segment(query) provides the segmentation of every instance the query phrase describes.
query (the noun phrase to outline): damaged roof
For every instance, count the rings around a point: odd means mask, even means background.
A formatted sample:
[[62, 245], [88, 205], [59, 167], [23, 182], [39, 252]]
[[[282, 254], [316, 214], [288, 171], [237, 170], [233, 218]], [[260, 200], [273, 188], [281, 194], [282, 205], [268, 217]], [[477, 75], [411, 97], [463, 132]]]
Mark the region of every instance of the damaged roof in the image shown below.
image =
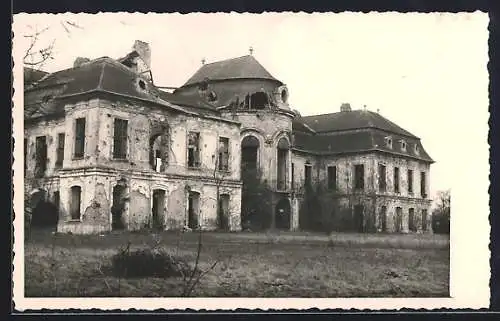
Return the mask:
[[26, 87], [39, 80], [48, 74], [48, 73], [42, 70], [40, 70], [28, 67], [24, 67], [24, 73], [23, 71], [24, 77], [24, 86]]
[[281, 83], [280, 81], [275, 78], [251, 55], [247, 55], [241, 57], [224, 60], [206, 64], [201, 67], [183, 86], [184, 87], [200, 83], [207, 78], [211, 80], [249, 79], [263, 79], [272, 80]]
[[333, 113], [309, 116], [304, 116], [300, 119], [303, 122], [318, 133], [327, 132], [341, 131], [364, 128], [374, 128], [401, 135], [413, 138], [417, 138], [417, 137], [379, 114], [368, 110], [353, 110], [351, 111], [344, 111]]
[[[409, 157], [429, 162], [434, 162], [424, 148], [419, 138], [376, 113], [364, 111], [352, 111], [295, 118], [292, 125], [294, 139], [292, 148], [321, 155], [379, 151], [401, 156]], [[389, 132], [393, 141], [391, 149], [385, 142]], [[406, 151], [401, 148], [400, 140], [404, 140], [407, 144]]]
[[202, 106], [206, 113], [217, 113], [214, 107], [201, 100], [194, 98], [187, 99], [182, 97], [174, 97], [170, 94], [162, 91], [155, 87], [152, 83], [141, 77], [125, 66], [110, 57], [101, 57], [79, 66], [63, 70], [42, 76], [35, 85], [25, 89], [25, 118], [32, 118], [53, 114], [64, 111], [64, 105], [60, 99], [94, 92], [101, 92], [121, 96], [127, 98], [134, 98], [159, 104], [179, 111], [199, 113]]

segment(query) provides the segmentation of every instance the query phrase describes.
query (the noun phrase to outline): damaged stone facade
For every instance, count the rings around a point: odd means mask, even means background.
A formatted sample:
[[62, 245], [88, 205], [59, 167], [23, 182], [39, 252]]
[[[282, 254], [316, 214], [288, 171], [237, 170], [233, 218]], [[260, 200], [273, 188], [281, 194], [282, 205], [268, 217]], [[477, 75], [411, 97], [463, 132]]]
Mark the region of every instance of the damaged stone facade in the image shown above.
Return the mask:
[[[425, 153], [418, 139], [377, 115], [360, 113], [343, 104], [340, 112], [316, 119], [301, 116], [289, 106], [287, 85], [272, 77], [251, 55], [202, 66], [187, 83], [170, 94], [161, 91], [154, 84], [150, 68], [151, 50], [143, 41], [135, 41], [131, 53], [117, 60], [104, 57], [93, 60], [79, 58], [73, 69], [47, 75], [25, 88], [25, 187], [31, 195], [42, 191], [46, 202], [54, 203], [58, 212], [57, 231], [81, 234], [98, 233], [119, 229], [136, 230], [145, 228], [170, 229], [242, 230], [242, 169], [254, 168], [272, 191], [272, 213], [270, 228], [289, 230], [301, 230], [299, 209], [304, 201], [304, 185], [331, 181], [331, 168], [335, 166], [335, 187], [340, 205], [351, 213], [353, 220], [360, 215], [360, 226], [373, 225], [378, 232], [431, 232], [430, 223], [429, 177], [431, 160]], [[384, 149], [379, 146], [384, 137], [394, 139], [394, 145], [407, 140], [408, 150]], [[363, 178], [362, 189], [355, 183], [361, 167]], [[394, 182], [395, 167], [399, 172], [399, 184]], [[347, 125], [353, 119], [367, 120], [366, 124], [360, 122]], [[409, 169], [412, 174], [412, 190], [408, 185]], [[381, 178], [381, 165], [385, 170], [385, 180]], [[325, 127], [327, 117], [333, 122]], [[95, 79], [96, 83], [88, 84], [89, 79]]]

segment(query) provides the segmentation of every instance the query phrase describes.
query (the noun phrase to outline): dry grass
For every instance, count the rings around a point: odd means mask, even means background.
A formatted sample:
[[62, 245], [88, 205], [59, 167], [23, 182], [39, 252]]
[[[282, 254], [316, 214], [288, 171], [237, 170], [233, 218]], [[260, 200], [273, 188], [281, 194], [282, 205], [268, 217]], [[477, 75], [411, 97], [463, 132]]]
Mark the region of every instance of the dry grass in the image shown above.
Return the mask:
[[[449, 242], [446, 237], [435, 235], [389, 235], [335, 234], [329, 236], [318, 234], [285, 232], [277, 234], [247, 233], [204, 233], [200, 269], [207, 269], [214, 260], [219, 260], [219, 264], [201, 280], [194, 292], [194, 296], [295, 297], [445, 297], [449, 295]], [[106, 274], [106, 266], [119, 247], [130, 241], [133, 248], [147, 247], [161, 240], [161, 246], [193, 262], [196, 254], [197, 237], [195, 233], [164, 232], [154, 236], [150, 233], [115, 233], [98, 236], [53, 235], [45, 231], [35, 231], [25, 247], [25, 296], [83, 296], [92, 297], [113, 296], [158, 297], [179, 296], [182, 288], [182, 278], [153, 278], [121, 279]]]

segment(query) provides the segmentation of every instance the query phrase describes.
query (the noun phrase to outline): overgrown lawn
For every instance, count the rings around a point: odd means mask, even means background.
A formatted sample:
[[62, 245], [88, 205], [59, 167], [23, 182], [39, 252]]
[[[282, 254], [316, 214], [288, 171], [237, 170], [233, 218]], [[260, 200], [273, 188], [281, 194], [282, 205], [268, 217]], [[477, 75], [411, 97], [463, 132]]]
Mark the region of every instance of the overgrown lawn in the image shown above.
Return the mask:
[[[215, 268], [206, 274], [192, 292], [192, 296], [250, 297], [449, 297], [449, 239], [444, 235], [412, 235], [354, 234], [335, 233], [329, 236], [320, 234], [292, 232], [272, 233], [226, 233], [204, 232], [202, 236], [202, 249], [199, 262], [199, 269], [206, 272], [215, 261]], [[84, 296], [89, 297], [169, 297], [182, 295], [183, 277], [152, 278], [124, 278], [109, 273], [113, 255], [130, 242], [130, 249], [145, 249], [158, 246], [194, 266], [199, 236], [196, 232], [183, 233], [173, 232], [112, 233], [99, 236], [54, 235], [49, 231], [35, 231], [25, 245], [25, 295], [31, 297], [57, 296], [62, 297]]]

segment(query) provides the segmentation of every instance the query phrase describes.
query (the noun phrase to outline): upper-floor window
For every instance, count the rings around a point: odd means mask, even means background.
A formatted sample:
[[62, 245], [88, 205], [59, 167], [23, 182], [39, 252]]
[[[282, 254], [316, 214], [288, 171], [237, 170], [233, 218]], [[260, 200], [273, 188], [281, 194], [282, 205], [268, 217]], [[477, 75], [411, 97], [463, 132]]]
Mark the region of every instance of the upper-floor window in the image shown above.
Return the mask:
[[386, 138], [385, 136], [385, 141], [386, 147], [393, 149], [392, 148], [392, 137], [388, 136]]
[[400, 172], [398, 167], [395, 167], [394, 170], [394, 179], [393, 177], [394, 185], [394, 191], [395, 193], [399, 193], [400, 191]]
[[337, 187], [337, 167], [335, 166], [328, 166], [327, 169], [327, 175], [328, 185], [328, 189], [333, 190], [335, 190]]
[[64, 154], [65, 138], [65, 134], [63, 133], [59, 133], [58, 136], [57, 141], [56, 160], [55, 165], [58, 167], [62, 166], [64, 158]]
[[386, 183], [386, 166], [382, 164], [379, 164], [378, 168], [379, 172], [379, 181], [378, 179], [379, 185], [379, 191], [381, 192], [385, 192], [387, 184]]
[[354, 166], [354, 188], [357, 189], [364, 189], [365, 171], [364, 166], [363, 164], [359, 164]]
[[311, 174], [312, 170], [312, 166], [310, 164], [306, 164], [304, 167], [304, 171], [305, 185], [307, 186], [311, 186], [312, 182], [312, 176]]
[[228, 171], [229, 169], [229, 138], [224, 137], [220, 137], [219, 140], [218, 162], [218, 170], [223, 171]]
[[128, 125], [128, 121], [123, 119], [115, 118], [114, 123], [113, 149], [113, 159], [127, 159]]
[[81, 158], [84, 156], [85, 142], [85, 132], [86, 122], [85, 118], [79, 118], [75, 120], [75, 140], [74, 157], [77, 158]]
[[421, 172], [420, 187], [421, 196], [424, 198], [428, 197], [427, 196], [426, 189], [426, 174], [425, 172]]
[[201, 165], [200, 162], [200, 133], [198, 132], [189, 132], [188, 137], [188, 167], [193, 168], [199, 167]]
[[46, 136], [39, 136], [37, 137], [36, 138], [36, 147], [35, 145], [36, 151], [35, 156], [36, 160], [35, 165], [35, 176], [38, 177], [43, 177], [45, 173], [47, 166], [47, 149]]
[[408, 179], [407, 177], [408, 183], [408, 192], [409, 194], [413, 194], [413, 170], [409, 169], [407, 172]]

